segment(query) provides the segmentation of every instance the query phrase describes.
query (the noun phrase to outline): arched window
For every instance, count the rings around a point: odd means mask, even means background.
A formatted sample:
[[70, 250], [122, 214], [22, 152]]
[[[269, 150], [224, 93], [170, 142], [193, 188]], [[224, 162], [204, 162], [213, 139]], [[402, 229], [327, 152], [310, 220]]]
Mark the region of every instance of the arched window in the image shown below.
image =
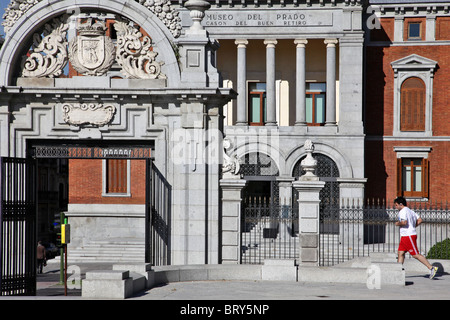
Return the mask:
[[404, 81], [401, 87], [401, 98], [400, 129], [402, 131], [425, 131], [425, 98], [426, 90], [424, 82], [420, 79], [416, 77], [411, 77]]

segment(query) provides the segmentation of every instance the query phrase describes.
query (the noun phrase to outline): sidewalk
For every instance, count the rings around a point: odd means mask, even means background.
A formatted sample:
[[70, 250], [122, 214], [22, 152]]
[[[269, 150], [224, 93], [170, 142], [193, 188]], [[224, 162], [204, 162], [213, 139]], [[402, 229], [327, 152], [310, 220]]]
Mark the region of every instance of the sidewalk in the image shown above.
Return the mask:
[[[363, 284], [327, 283], [285, 282], [281, 281], [211, 281], [177, 282], [165, 284], [155, 287], [127, 300], [305, 300], [364, 300], [368, 299], [399, 300], [409, 299], [430, 300], [450, 300], [450, 273], [438, 274], [435, 279], [429, 281], [427, 270], [423, 272], [406, 272], [406, 286], [383, 286], [379, 289], [370, 289]], [[82, 299], [80, 289], [68, 289], [68, 296], [64, 296], [64, 286], [59, 283], [59, 264], [51, 262], [44, 269], [44, 274], [38, 274], [37, 281], [37, 297], [26, 297], [32, 299]], [[111, 264], [79, 264], [82, 280], [87, 270], [112, 270]]]

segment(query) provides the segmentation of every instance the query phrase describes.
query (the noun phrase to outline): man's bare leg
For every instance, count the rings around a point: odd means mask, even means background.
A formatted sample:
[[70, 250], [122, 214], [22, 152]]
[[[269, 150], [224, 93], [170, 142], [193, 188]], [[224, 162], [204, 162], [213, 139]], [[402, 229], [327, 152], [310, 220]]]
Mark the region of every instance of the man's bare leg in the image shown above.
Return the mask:
[[398, 251], [398, 263], [399, 263], [403, 264], [404, 262], [406, 252], [404, 251]]
[[429, 262], [423, 255], [419, 254], [412, 256], [419, 261], [426, 266], [427, 266], [428, 269], [431, 270], [432, 266]]

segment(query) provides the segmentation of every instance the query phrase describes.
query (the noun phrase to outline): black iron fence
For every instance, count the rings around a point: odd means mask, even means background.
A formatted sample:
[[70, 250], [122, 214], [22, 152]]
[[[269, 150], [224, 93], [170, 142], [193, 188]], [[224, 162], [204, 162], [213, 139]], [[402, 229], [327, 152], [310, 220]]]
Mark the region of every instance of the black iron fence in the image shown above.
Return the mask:
[[241, 263], [246, 264], [262, 264], [265, 259], [298, 259], [298, 209], [287, 204], [276, 204], [270, 203], [270, 199], [266, 199], [259, 197], [254, 197], [246, 201], [241, 217]]
[[[359, 257], [370, 256], [371, 252], [397, 253], [400, 238], [399, 229], [395, 224], [398, 219], [398, 211], [383, 201], [373, 201], [369, 203], [364, 203], [348, 199], [329, 204], [325, 199], [321, 205], [320, 222], [319, 266], [332, 266]], [[269, 199], [255, 198], [244, 200], [241, 222], [241, 264], [262, 264], [265, 259], [298, 259], [299, 255], [298, 232], [298, 207], [285, 204], [273, 204]], [[431, 258], [450, 259], [450, 214], [447, 204], [431, 204], [410, 202], [409, 207], [418, 213], [424, 222], [417, 229], [418, 236], [417, 243], [420, 253]]]
[[[323, 229], [327, 230], [333, 229], [339, 232], [320, 232], [320, 265], [327, 266], [338, 264], [362, 256], [369, 256], [371, 252], [396, 253], [400, 239], [399, 228], [394, 224], [398, 219], [398, 211], [383, 201], [373, 201], [369, 203], [361, 203], [357, 201], [348, 199], [338, 204], [329, 204], [324, 206], [320, 219], [320, 223]], [[446, 241], [450, 236], [450, 215], [447, 204], [438, 204], [430, 205], [426, 203], [411, 202], [407, 205], [418, 214], [424, 222], [417, 229], [418, 238], [417, 243], [420, 253], [426, 256], [429, 255], [431, 249], [439, 251], [435, 257], [450, 259], [449, 253], [450, 249]]]

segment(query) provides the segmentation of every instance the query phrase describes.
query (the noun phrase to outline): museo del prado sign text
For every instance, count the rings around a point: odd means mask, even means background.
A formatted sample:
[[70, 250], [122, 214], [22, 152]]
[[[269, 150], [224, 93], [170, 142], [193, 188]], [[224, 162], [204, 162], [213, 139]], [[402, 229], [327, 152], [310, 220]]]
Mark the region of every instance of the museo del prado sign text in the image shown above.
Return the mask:
[[216, 10], [210, 9], [206, 14], [203, 23], [205, 26], [214, 27], [218, 27], [222, 26], [229, 27], [256, 27], [260, 26], [271, 27], [271, 26], [275, 27], [324, 26], [328, 26], [333, 24], [333, 18], [332, 11], [305, 10], [301, 11], [283, 10], [261, 10], [257, 11], [240, 9], [236, 10]]

